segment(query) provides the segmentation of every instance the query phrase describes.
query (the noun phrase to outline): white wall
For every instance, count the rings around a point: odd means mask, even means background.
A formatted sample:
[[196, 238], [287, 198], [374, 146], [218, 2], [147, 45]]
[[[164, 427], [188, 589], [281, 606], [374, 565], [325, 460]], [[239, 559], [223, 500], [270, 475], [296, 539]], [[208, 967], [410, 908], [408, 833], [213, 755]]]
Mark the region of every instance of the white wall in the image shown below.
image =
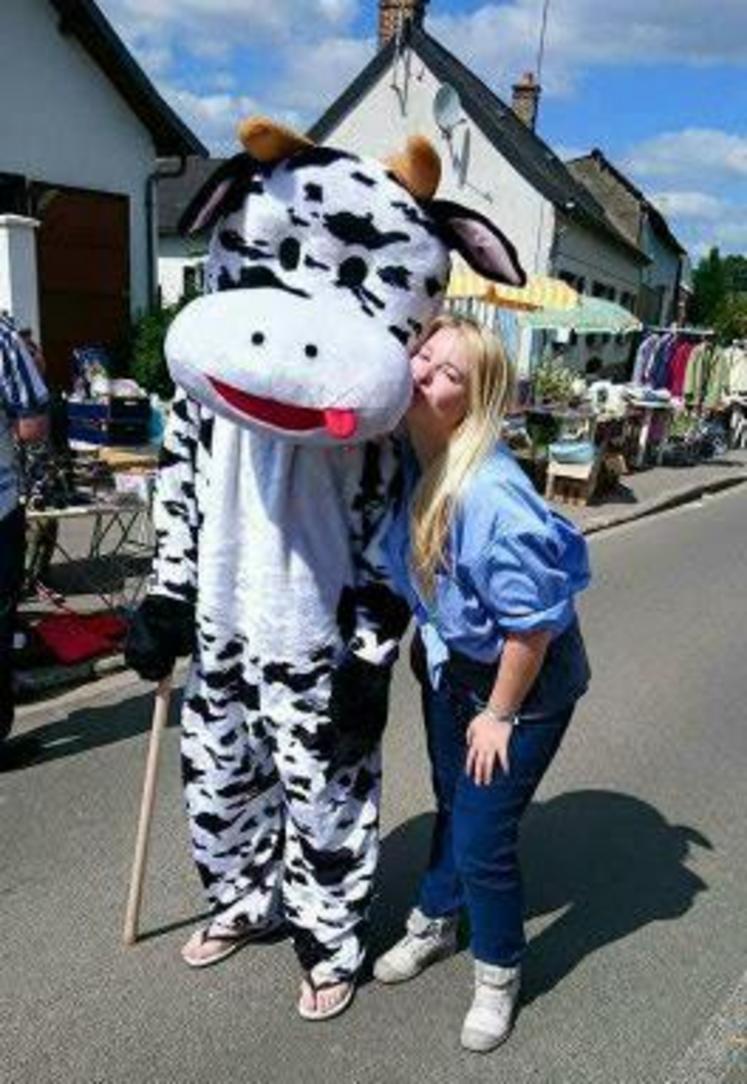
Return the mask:
[[60, 34], [56, 12], [47, 0], [2, 0], [2, 29], [0, 41], [0, 171], [21, 173], [34, 180], [129, 196], [130, 226], [131, 303], [133, 313], [147, 304], [147, 267], [145, 189], [147, 175], [155, 168], [155, 150], [149, 131], [141, 124], [122, 97], [73, 36]]
[[[441, 155], [444, 170], [438, 196], [455, 200], [480, 212], [503, 230], [517, 248], [521, 260], [528, 274], [546, 273], [554, 234], [555, 214], [553, 205], [537, 192], [493, 146], [469, 118], [455, 129], [451, 146], [435, 122], [432, 113], [433, 100], [440, 83], [418, 58], [413, 55], [408, 78], [403, 61], [398, 64], [396, 79], [402, 95], [392, 88], [392, 70], [387, 70], [358, 105], [327, 138], [327, 142], [359, 154], [383, 158], [403, 148], [408, 135], [420, 134], [428, 136]], [[527, 362], [528, 336], [524, 336], [518, 366], [523, 370]]]
[[207, 248], [205, 243], [200, 243], [195, 239], [176, 236], [161, 236], [159, 243], [158, 266], [158, 279], [162, 305], [167, 306], [177, 303], [182, 297], [184, 292], [184, 268], [195, 267], [205, 263]]
[[14, 215], [0, 215], [0, 311], [5, 310], [11, 314], [18, 328], [30, 328], [36, 341], [40, 341], [40, 331], [35, 231], [39, 224], [35, 220]]

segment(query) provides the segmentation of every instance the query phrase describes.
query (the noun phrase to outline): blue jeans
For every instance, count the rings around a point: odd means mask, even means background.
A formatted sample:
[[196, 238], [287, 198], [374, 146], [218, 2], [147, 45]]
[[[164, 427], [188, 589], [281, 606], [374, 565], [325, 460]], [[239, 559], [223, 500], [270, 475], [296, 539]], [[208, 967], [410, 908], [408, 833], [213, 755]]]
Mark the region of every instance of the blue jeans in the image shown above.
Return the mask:
[[[539, 698], [531, 693], [523, 706], [520, 723], [514, 728], [509, 745], [509, 774], [504, 774], [498, 765], [491, 784], [478, 786], [464, 770], [466, 754], [466, 727], [486, 702], [497, 669], [465, 660], [465, 666], [447, 664], [440, 689], [434, 691], [427, 682], [423, 686], [423, 706], [437, 811], [429, 864], [420, 887], [418, 906], [427, 917], [452, 916], [465, 906], [470, 920], [472, 953], [477, 961], [509, 967], [519, 963], [525, 951], [522, 881], [518, 858], [519, 821], [560, 745], [573, 713], [577, 696], [583, 692], [589, 675], [583, 644], [576, 625], [568, 641], [546, 660], [537, 683], [544, 693]], [[568, 663], [581, 682], [573, 699], [555, 707], [547, 703], [555, 667], [564, 666], [562, 681], [568, 684]]]

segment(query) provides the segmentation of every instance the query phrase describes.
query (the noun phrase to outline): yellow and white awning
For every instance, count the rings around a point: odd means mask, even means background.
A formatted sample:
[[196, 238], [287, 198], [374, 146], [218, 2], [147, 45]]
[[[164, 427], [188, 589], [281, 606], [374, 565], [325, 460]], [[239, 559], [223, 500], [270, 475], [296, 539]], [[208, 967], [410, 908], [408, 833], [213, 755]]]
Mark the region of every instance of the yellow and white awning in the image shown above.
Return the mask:
[[544, 276], [531, 276], [525, 286], [520, 288], [490, 282], [471, 269], [460, 257], [455, 256], [446, 299], [474, 299], [500, 307], [528, 311], [547, 309], [560, 310], [575, 308], [579, 300], [579, 294], [562, 280]]

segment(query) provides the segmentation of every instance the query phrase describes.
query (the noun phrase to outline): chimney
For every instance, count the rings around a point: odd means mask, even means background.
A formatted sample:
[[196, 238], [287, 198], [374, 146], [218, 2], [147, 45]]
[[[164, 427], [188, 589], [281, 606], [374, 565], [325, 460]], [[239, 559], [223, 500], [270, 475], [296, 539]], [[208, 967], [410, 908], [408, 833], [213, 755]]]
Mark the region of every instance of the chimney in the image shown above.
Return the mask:
[[532, 130], [535, 130], [541, 89], [532, 72], [526, 72], [517, 83], [513, 85], [512, 109], [518, 118]]
[[428, 0], [379, 0], [379, 49], [383, 48], [397, 33], [401, 23], [404, 30], [404, 24], [408, 22], [414, 25], [422, 25], [425, 10]]

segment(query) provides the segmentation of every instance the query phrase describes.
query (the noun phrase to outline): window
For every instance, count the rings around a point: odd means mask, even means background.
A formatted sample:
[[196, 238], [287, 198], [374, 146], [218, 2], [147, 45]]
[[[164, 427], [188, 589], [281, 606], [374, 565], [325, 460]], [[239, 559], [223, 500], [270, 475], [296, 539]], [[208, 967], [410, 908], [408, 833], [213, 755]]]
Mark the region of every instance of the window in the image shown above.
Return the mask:
[[204, 262], [192, 265], [188, 265], [183, 268], [183, 295], [188, 296], [198, 295], [204, 293], [205, 281], [205, 269]]

